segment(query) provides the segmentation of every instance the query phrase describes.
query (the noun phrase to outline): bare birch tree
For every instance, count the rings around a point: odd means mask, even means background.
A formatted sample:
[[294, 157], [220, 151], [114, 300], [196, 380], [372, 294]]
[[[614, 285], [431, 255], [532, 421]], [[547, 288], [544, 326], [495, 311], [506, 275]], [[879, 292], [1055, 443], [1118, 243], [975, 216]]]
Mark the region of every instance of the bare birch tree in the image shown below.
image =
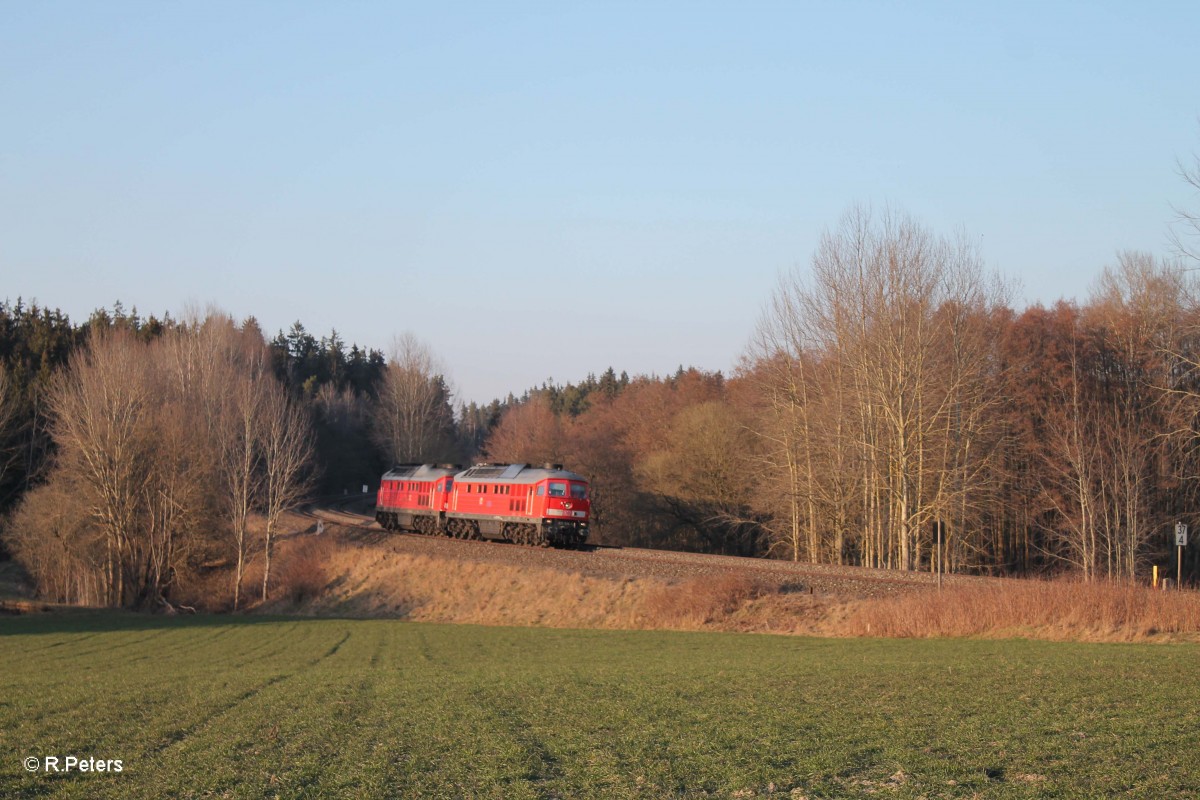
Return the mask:
[[307, 412], [289, 398], [283, 388], [267, 377], [271, 383], [264, 396], [262, 427], [259, 434], [263, 468], [263, 512], [265, 520], [262, 600], [268, 600], [273, 548], [279, 517], [283, 512], [297, 503], [307, 494], [311, 485], [307, 471], [313, 456], [313, 432]]
[[948, 531], [952, 520], [967, 526], [966, 512], [987, 481], [988, 413], [1000, 401], [989, 378], [996, 367], [986, 326], [990, 315], [1005, 299], [1002, 285], [984, 276], [978, 256], [968, 243], [936, 237], [908, 218], [889, 212], [876, 219], [866, 210], [854, 209], [844, 217], [838, 231], [825, 233], [813, 258], [810, 279], [784, 278], [760, 325], [754, 353], [776, 417], [773, 458], [787, 469], [787, 495], [792, 497], [790, 536], [793, 557], [798, 557], [802, 539], [811, 560], [823, 553], [840, 560], [849, 537], [854, 539], [860, 564], [907, 569], [938, 563], [931, 549], [935, 531]]
[[449, 401], [449, 391], [442, 373], [430, 349], [410, 333], [405, 333], [394, 340], [390, 358], [380, 387], [376, 415], [376, 436], [379, 444], [393, 463], [419, 462], [447, 457], [452, 449], [453, 414]]
[[1163, 392], [1168, 389], [1178, 365], [1188, 308], [1194, 301], [1190, 284], [1183, 269], [1144, 253], [1121, 253], [1115, 266], [1102, 272], [1090, 305], [1093, 327], [1100, 331], [1102, 353], [1098, 384], [1106, 423], [1098, 438], [1104, 449], [1105, 527], [1105, 570], [1110, 576], [1133, 578], [1153, 534], [1163, 529], [1167, 522], [1162, 483], [1170, 474], [1167, 437], [1159, 435], [1170, 426]]
[[225, 420], [219, 435], [220, 466], [235, 560], [233, 609], [237, 609], [240, 604], [242, 583], [249, 551], [249, 521], [259, 502], [263, 484], [261, 465], [262, 454], [258, 444], [258, 435], [264, 414], [265, 398], [260, 374], [235, 374], [228, 389], [228, 403]]

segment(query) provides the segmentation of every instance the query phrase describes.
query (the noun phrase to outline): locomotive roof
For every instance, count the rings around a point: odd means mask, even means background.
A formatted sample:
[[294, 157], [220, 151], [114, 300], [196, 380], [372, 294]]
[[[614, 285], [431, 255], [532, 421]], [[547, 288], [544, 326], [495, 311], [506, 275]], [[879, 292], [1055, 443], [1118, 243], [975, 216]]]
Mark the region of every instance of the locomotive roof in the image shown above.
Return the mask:
[[383, 480], [391, 480], [410, 479], [419, 480], [423, 479], [434, 480], [446, 476], [454, 474], [461, 468], [457, 465], [417, 464], [402, 464], [395, 466], [383, 476]]
[[545, 465], [541, 467], [534, 467], [529, 464], [480, 464], [467, 469], [456, 475], [456, 481], [529, 483], [552, 478], [586, 482], [586, 477], [563, 469], [561, 465]]

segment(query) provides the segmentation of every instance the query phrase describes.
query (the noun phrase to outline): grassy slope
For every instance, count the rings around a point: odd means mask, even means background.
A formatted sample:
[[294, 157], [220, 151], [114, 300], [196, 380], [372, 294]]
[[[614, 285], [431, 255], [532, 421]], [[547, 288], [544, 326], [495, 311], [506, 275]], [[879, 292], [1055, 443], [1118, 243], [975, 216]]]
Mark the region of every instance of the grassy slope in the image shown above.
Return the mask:
[[[502, 563], [395, 552], [390, 543], [363, 543], [326, 537], [298, 537], [280, 546], [274, 600], [257, 610], [269, 614], [404, 618], [412, 621], [581, 628], [712, 630], [828, 636], [937, 637], [976, 636], [1085, 641], [1200, 641], [1200, 593], [1155, 591], [1142, 585], [1097, 582], [983, 579], [948, 584], [943, 591], [905, 579], [912, 575], [897, 573], [894, 586], [871, 572], [848, 566], [838, 578], [817, 570], [827, 589], [842, 587], [844, 594], [809, 593], [803, 577], [795, 581], [747, 572], [717, 572], [697, 576], [585, 574], [538, 564], [531, 549], [489, 545], [491, 555], [529, 558], [529, 563]], [[863, 599], [858, 593], [874, 585], [874, 599]]]
[[[449, 626], [380, 620], [165, 619], [111, 614], [0, 619], [0, 797], [312, 796], [579, 797], [747, 796], [777, 792], [813, 798], [875, 794], [898, 797], [1181, 796], [1200, 783], [1200, 674], [1197, 645], [1107, 645], [1006, 641], [827, 640], [703, 633], [615, 632]], [[27, 776], [20, 760], [50, 754], [124, 759], [120, 775]]]

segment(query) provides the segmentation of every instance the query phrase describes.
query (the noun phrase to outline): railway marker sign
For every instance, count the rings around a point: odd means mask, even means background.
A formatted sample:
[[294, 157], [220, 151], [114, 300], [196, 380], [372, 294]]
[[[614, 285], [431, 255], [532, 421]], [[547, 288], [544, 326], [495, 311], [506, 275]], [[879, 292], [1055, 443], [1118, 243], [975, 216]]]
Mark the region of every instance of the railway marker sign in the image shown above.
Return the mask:
[[1175, 528], [1175, 540], [1177, 548], [1177, 586], [1182, 588], [1182, 559], [1183, 549], [1187, 543], [1187, 525], [1182, 522], [1177, 522]]

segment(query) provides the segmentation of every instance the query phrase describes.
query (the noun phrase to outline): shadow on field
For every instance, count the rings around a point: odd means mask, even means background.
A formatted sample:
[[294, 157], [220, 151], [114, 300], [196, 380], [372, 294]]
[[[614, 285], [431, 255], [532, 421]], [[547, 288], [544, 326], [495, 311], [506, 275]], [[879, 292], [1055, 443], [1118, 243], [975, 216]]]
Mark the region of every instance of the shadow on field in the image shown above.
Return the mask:
[[93, 610], [89, 609], [24, 615], [0, 616], [0, 637], [45, 634], [199, 628], [226, 626], [249, 626], [282, 622], [298, 623], [328, 621], [331, 617], [317, 618], [278, 615], [204, 614], [174, 616], [142, 614], [112, 610]]

